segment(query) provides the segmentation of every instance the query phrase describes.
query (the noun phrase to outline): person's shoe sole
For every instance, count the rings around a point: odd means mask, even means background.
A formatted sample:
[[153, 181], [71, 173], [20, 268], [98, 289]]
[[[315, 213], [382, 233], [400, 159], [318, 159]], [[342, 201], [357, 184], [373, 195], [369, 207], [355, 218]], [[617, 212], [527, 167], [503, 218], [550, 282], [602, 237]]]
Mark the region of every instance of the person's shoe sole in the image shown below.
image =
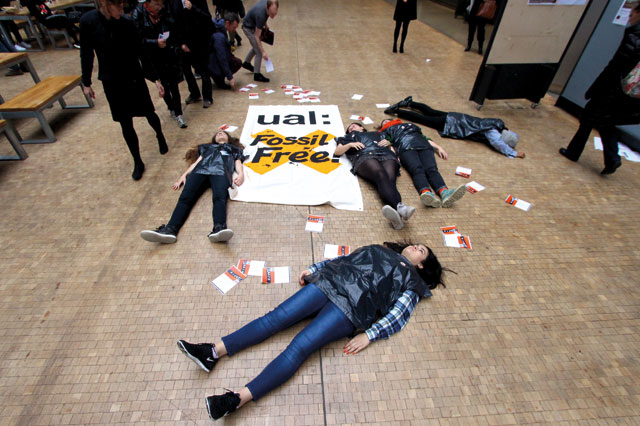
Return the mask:
[[153, 231], [149, 230], [145, 230], [140, 233], [141, 238], [149, 242], [168, 244], [174, 243], [177, 241], [177, 237], [173, 235], [163, 234]]
[[182, 342], [182, 341], [178, 340], [177, 345], [180, 351], [184, 353], [187, 357], [193, 361], [201, 368], [205, 371], [205, 372], [210, 373], [211, 370], [206, 367], [199, 359], [193, 356], [187, 351]]
[[223, 230], [218, 232], [218, 233], [210, 235], [208, 237], [211, 242], [225, 242], [229, 240], [233, 237], [234, 233], [231, 229], [225, 229]]
[[386, 205], [382, 208], [382, 213], [384, 217], [390, 221], [392, 225], [395, 230], [399, 230], [403, 228], [404, 224], [400, 215], [397, 211], [390, 206]]
[[207, 397], [206, 396], [205, 401], [207, 407], [207, 411], [211, 420], [214, 421], [218, 420], [217, 419], [213, 417], [209, 401], [209, 397]]
[[424, 193], [420, 195], [420, 199], [424, 206], [435, 208], [440, 208], [442, 205], [441, 201], [436, 197], [432, 196], [427, 193]]
[[406, 222], [407, 221], [412, 217], [415, 212], [415, 208], [414, 208], [410, 206], [405, 206], [407, 212], [406, 216], [403, 216], [401, 213], [400, 215], [402, 219]]
[[467, 191], [465, 186], [463, 184], [454, 190], [454, 191], [446, 200], [442, 201], [442, 206], [443, 208], [447, 208], [451, 207], [454, 203], [463, 197]]

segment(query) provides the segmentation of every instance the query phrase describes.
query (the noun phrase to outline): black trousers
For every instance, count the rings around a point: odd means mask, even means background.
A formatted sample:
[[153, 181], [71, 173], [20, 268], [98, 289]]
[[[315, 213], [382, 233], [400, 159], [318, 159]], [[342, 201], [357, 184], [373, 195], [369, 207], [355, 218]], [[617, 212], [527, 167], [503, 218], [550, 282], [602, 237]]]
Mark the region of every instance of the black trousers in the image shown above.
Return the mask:
[[[188, 53], [183, 54], [182, 59], [183, 73], [191, 96], [197, 98], [202, 96], [204, 100], [213, 101], [211, 76], [208, 67], [208, 54], [206, 49], [195, 47]], [[191, 69], [193, 67], [201, 77], [202, 87], [202, 93]]]
[[446, 185], [438, 170], [433, 148], [418, 150], [409, 150], [402, 153], [399, 156], [402, 166], [408, 171], [412, 178], [414, 186], [419, 193], [430, 187], [437, 192]]
[[170, 220], [167, 226], [171, 227], [177, 231], [183, 226], [190, 213], [191, 210], [202, 194], [210, 187], [212, 191], [213, 207], [212, 212], [214, 225], [226, 225], [226, 217], [228, 190], [230, 185], [226, 176], [214, 175], [205, 175], [192, 173], [187, 177], [186, 182]]
[[400, 118], [427, 126], [438, 131], [443, 131], [446, 120], [447, 112], [445, 112], [433, 109], [427, 105], [422, 103], [412, 101], [409, 107], [420, 112], [417, 112], [408, 110], [398, 109], [396, 115]]

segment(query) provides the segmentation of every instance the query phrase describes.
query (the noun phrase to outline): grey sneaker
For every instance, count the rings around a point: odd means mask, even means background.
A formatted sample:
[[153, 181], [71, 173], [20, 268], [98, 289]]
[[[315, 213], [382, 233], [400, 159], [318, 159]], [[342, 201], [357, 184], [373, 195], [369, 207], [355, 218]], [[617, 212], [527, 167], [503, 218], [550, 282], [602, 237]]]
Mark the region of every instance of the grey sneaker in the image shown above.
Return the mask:
[[421, 202], [426, 206], [429, 207], [437, 208], [441, 207], [442, 203], [441, 202], [433, 193], [429, 191], [426, 191], [420, 195]]
[[224, 242], [228, 241], [232, 238], [234, 234], [232, 230], [226, 228], [226, 225], [216, 225], [212, 231], [208, 236], [209, 240], [212, 242]]
[[399, 213], [403, 220], [408, 221], [414, 213], [415, 212], [415, 208], [411, 206], [408, 206], [401, 202], [397, 204], [397, 212]]
[[143, 230], [140, 234], [141, 238], [147, 241], [152, 242], [168, 244], [177, 242], [177, 233], [174, 229], [163, 224], [155, 230]]
[[183, 117], [182, 115], [178, 115], [176, 119], [177, 119], [178, 126], [181, 128], [186, 128], [188, 127], [187, 123]]
[[442, 205], [443, 208], [447, 208], [452, 206], [455, 202], [463, 197], [467, 191], [465, 185], [461, 185], [454, 189], [449, 189], [445, 190], [441, 193]]
[[399, 230], [404, 227], [404, 223], [399, 213], [389, 205], [385, 205], [382, 209], [383, 216], [389, 220], [395, 230]]

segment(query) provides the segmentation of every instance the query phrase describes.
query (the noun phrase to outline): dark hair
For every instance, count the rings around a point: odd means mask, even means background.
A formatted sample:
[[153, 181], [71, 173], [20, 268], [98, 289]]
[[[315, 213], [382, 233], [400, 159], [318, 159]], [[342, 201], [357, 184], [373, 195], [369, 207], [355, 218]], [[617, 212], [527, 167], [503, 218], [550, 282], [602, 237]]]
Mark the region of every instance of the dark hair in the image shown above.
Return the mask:
[[[198, 146], [194, 146], [189, 149], [185, 154], [184, 158], [187, 163], [191, 164], [197, 160], [199, 156]], [[244, 146], [240, 143], [238, 138], [231, 136], [227, 131], [222, 131], [227, 135], [228, 139], [228, 143], [241, 149], [244, 149]], [[212, 138], [211, 143], [216, 143], [215, 138], [218, 132], [216, 132]]]
[[381, 121], [379, 126], [375, 127], [375, 130], [380, 131], [383, 126], [383, 122], [388, 120], [389, 121], [393, 121], [393, 119], [387, 118], [386, 118]]
[[238, 14], [234, 12], [226, 12], [224, 15], [224, 21], [229, 22], [240, 22], [240, 19]]
[[108, 3], [115, 5], [119, 5], [127, 3], [126, 2], [126, 0], [105, 0], [105, 6], [107, 2]]
[[350, 123], [347, 127], [347, 132], [349, 128], [354, 124], [359, 126], [366, 132], [367, 130], [363, 125], [357, 122], [354, 122]]
[[[441, 285], [446, 288], [442, 275], [444, 271], [453, 272], [455, 275], [455, 272], [447, 268], [443, 268], [437, 258], [432, 249], [425, 245], [429, 252], [426, 259], [422, 263], [423, 268], [416, 268], [417, 272], [430, 289], [434, 289]], [[384, 242], [384, 245], [388, 248], [400, 254], [407, 247], [415, 244], [409, 241], [399, 241], [397, 242]]]
[[267, 4], [266, 7], [268, 8], [275, 4], [278, 9], [279, 7], [279, 1], [277, 0], [267, 0]]

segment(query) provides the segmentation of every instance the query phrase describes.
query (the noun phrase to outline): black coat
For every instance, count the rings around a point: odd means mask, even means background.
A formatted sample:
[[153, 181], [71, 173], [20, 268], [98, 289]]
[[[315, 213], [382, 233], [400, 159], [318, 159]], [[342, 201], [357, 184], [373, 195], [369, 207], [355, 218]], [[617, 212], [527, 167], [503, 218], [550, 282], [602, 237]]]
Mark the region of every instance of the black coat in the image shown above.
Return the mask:
[[304, 278], [305, 282], [315, 284], [349, 319], [357, 329], [366, 330], [376, 321], [388, 313], [395, 303], [407, 289], [414, 292], [421, 298], [432, 296], [429, 288], [419, 275], [415, 267], [402, 255], [390, 249], [380, 245], [372, 245], [359, 248], [350, 255], [336, 258], [327, 263], [322, 269]]
[[419, 127], [411, 123], [400, 123], [402, 124], [393, 125], [389, 127], [382, 132], [383, 137], [389, 140], [391, 144], [395, 147], [398, 154], [399, 155], [409, 150], [421, 150], [428, 149], [433, 150], [427, 138], [422, 133]]
[[[140, 3], [132, 13], [131, 18], [135, 25], [142, 39], [143, 52], [142, 63], [145, 77], [152, 81], [156, 81], [152, 78], [156, 73], [163, 82], [173, 83], [182, 81], [182, 71], [179, 59], [179, 53], [181, 50], [182, 41], [180, 37], [179, 31], [174, 31], [175, 27], [175, 22], [167, 8], [163, 8], [160, 12], [160, 18], [157, 23], [153, 23], [149, 14], [144, 7], [144, 3]], [[158, 39], [161, 34], [168, 31], [170, 34], [165, 47], [161, 49], [158, 44]]]
[[493, 129], [502, 132], [505, 128], [505, 124], [501, 119], [493, 118], [480, 118], [461, 113], [453, 112], [449, 112], [446, 117], [444, 129], [438, 133], [444, 137], [459, 139], [468, 139], [483, 142], [488, 142], [483, 132]]
[[212, 17], [210, 13], [205, 0], [191, 0], [192, 6], [190, 10], [183, 7], [182, 0], [168, 0], [165, 7], [168, 9], [170, 15], [174, 21], [174, 29], [177, 33], [177, 37], [192, 50], [207, 50], [210, 38], [213, 31]]
[[396, 21], [400, 21], [404, 22], [418, 19], [417, 18], [417, 0], [407, 0], [406, 2], [402, 0], [397, 0], [393, 19]]
[[640, 61], [640, 22], [626, 28], [620, 45], [609, 63], [587, 91], [584, 98], [591, 100], [585, 106], [582, 119], [589, 122], [595, 127], [603, 125], [619, 125], [640, 123], [640, 99], [632, 98], [622, 92], [621, 81]]
[[352, 148], [345, 152], [352, 165], [351, 173], [356, 174], [358, 166], [364, 161], [372, 158], [381, 161], [392, 159], [398, 161], [394, 152], [388, 147], [382, 147], [378, 145], [378, 142], [384, 139], [380, 132], [361, 132], [355, 131], [336, 139], [337, 144], [346, 145], [353, 142], [359, 142], [363, 144], [364, 148], [359, 150]]

